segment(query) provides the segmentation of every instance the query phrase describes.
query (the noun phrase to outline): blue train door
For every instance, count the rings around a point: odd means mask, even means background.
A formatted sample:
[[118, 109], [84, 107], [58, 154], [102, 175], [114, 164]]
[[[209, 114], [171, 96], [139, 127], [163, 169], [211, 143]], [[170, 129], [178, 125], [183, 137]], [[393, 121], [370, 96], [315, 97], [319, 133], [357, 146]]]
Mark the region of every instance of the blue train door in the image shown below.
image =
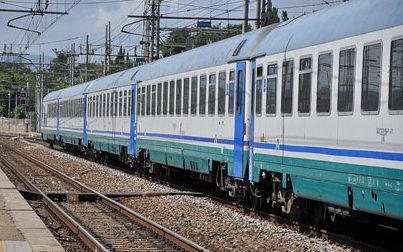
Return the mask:
[[136, 140], [137, 136], [136, 121], [136, 115], [137, 95], [137, 84], [132, 84], [131, 87], [131, 101], [130, 120], [130, 131], [129, 147], [128, 154], [131, 155], [135, 155], [136, 153]]
[[233, 176], [236, 178], [243, 178], [244, 154], [244, 137], [246, 129], [245, 124], [245, 94], [244, 89], [245, 91], [246, 74], [246, 62], [240, 62], [236, 64], [235, 84], [235, 100], [234, 104], [235, 108], [234, 139], [234, 165]]
[[255, 109], [256, 103], [256, 88], [257, 90], [256, 81], [256, 60], [252, 61], [252, 88], [250, 104], [251, 103], [250, 117], [249, 134], [249, 156], [248, 165], [249, 169], [248, 176], [249, 181], [253, 181], [254, 156], [254, 132], [255, 116], [256, 107]]

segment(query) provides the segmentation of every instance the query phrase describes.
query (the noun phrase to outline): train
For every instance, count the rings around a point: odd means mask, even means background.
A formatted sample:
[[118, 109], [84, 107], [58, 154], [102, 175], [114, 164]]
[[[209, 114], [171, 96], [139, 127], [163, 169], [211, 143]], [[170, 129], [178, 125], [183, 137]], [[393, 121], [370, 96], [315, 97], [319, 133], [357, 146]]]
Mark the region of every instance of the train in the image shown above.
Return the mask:
[[292, 216], [308, 213], [318, 220], [328, 219], [335, 221], [336, 217], [370, 218], [401, 223], [403, 216], [403, 7], [401, 0], [357, 0], [346, 2], [280, 23], [274, 24], [94, 80], [47, 94], [43, 100], [41, 137], [52, 145], [56, 144], [80, 151], [99, 160], [117, 158], [137, 171], [166, 178], [178, 172], [190, 177], [209, 182], [241, 203], [247, 199], [255, 207], [267, 206]]

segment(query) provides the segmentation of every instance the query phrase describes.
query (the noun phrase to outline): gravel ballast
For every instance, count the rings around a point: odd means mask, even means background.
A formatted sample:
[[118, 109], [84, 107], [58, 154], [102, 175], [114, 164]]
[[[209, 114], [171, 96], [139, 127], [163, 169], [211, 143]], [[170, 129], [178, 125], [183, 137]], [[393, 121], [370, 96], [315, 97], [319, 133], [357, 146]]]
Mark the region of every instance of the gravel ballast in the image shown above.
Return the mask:
[[[354, 251], [354, 249], [336, 244], [314, 237], [299, 233], [266, 220], [259, 219], [244, 215], [232, 209], [222, 206], [211, 199], [187, 196], [163, 196], [159, 197], [141, 197], [125, 198], [119, 201], [145, 216], [213, 251]], [[92, 162], [55, 150], [50, 149], [41, 145], [24, 141], [8, 140], [34, 157], [54, 167], [100, 192], [171, 192], [176, 190], [160, 184], [152, 182], [142, 178]]]

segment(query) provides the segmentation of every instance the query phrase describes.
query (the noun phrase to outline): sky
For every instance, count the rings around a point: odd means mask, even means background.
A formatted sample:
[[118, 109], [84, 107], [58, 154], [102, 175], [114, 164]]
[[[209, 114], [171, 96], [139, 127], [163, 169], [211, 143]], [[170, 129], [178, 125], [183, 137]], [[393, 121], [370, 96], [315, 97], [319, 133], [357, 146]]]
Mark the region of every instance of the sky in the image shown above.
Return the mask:
[[[105, 26], [111, 21], [111, 35], [115, 53], [122, 44], [132, 55], [135, 46], [139, 44], [141, 37], [122, 33], [121, 28], [126, 24], [137, 20], [132, 18], [127, 18], [128, 15], [142, 15], [144, 10], [144, 0], [81, 0], [56, 22], [42, 33], [38, 38], [25, 52], [31, 54], [39, 54], [43, 52], [48, 56], [55, 57], [54, 48], [58, 50], [67, 50], [71, 48], [71, 44], [75, 43], [77, 49], [80, 44], [84, 47], [87, 34], [89, 37], [89, 41], [96, 53], [103, 53], [103, 44], [105, 40]], [[221, 17], [243, 17], [244, 0], [162, 0], [161, 13], [166, 16]], [[16, 13], [0, 12], [0, 52], [4, 51], [4, 43], [10, 51], [10, 44], [13, 44], [13, 51], [17, 52], [26, 45], [27, 38], [34, 38], [35, 33], [23, 31], [6, 26], [9, 20], [26, 14]], [[286, 9], [290, 18], [338, 4], [341, 1], [333, 0], [272, 0], [273, 6], [279, 8], [280, 12]], [[56, 16], [52, 15], [25, 17], [12, 22], [13, 25], [26, 27], [30, 24], [32, 29], [44, 30]], [[37, 0], [1, 0], [0, 9], [12, 9], [25, 10], [35, 7]], [[49, 0], [48, 11], [64, 11], [72, 6], [76, 0]], [[194, 27], [195, 21], [185, 20], [161, 20], [161, 27]], [[250, 0], [249, 18], [255, 17], [256, 1]], [[132, 32], [142, 33], [142, 25], [138, 24], [129, 28]], [[103, 60], [98, 57], [94, 57], [92, 61]], [[217, 21], [212, 24], [217, 24], [223, 21]], [[254, 27], [254, 22], [249, 23]], [[78, 61], [83, 61], [83, 56]], [[41, 0], [45, 5], [45, 0]]]

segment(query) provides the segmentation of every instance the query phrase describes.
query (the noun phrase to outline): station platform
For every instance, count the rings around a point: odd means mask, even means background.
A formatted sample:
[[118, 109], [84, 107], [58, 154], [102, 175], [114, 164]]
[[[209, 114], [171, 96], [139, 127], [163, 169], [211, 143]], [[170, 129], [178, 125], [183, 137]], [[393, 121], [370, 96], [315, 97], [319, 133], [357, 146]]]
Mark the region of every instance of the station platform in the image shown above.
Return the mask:
[[4, 172], [0, 168], [0, 252], [58, 252], [64, 251], [63, 247], [60, 244], [54, 237], [39, 217], [19, 192], [13, 183], [9, 179]]

